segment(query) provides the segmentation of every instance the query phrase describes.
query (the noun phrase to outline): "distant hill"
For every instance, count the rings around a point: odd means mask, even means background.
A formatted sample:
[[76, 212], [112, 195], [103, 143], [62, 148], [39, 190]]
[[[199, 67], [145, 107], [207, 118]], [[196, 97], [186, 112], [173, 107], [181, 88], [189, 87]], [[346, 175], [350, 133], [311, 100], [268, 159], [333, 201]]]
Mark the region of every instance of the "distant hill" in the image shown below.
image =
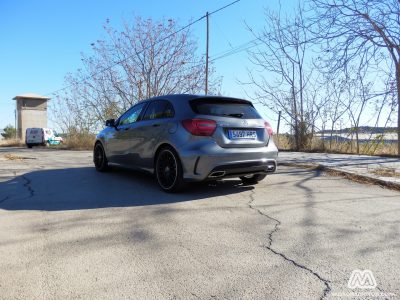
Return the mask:
[[[397, 127], [377, 127], [365, 126], [361, 126], [357, 129], [359, 133], [376, 134], [390, 133], [395, 132], [397, 131]], [[355, 132], [355, 128], [343, 128], [345, 129], [337, 130], [333, 130], [332, 132], [336, 134], [350, 134], [351, 132]], [[319, 131], [318, 134], [330, 134], [332, 130], [325, 130], [323, 131]]]

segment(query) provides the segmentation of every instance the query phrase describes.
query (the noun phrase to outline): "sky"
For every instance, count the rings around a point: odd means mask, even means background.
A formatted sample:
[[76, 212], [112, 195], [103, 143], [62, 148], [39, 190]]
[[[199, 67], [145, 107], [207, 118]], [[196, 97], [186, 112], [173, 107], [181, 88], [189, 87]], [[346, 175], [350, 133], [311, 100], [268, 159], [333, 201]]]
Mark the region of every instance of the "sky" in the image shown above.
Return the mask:
[[[170, 1], [156, 0], [151, 1], [117, 0], [110, 1], [102, 0], [55, 0], [1, 0], [0, 5], [0, 129], [9, 124], [14, 125], [15, 96], [26, 93], [35, 93], [52, 97], [51, 93], [64, 86], [64, 77], [68, 72], [73, 72], [81, 66], [81, 53], [91, 54], [90, 44], [98, 39], [106, 37], [102, 26], [109, 18], [111, 26], [117, 29], [122, 27], [123, 20], [128, 20], [136, 16], [156, 19], [175, 19], [182, 27], [205, 14], [231, 3], [234, 0], [174, 0]], [[264, 26], [264, 8], [275, 9], [279, 1], [251, 0], [242, 0], [210, 17], [210, 60], [224, 52], [253, 39], [252, 35], [246, 28], [245, 23], [259, 30]], [[237, 80], [247, 80], [247, 69], [252, 68], [245, 51], [214, 61], [216, 75], [222, 77], [222, 93], [228, 96], [246, 97], [243, 86]], [[205, 32], [206, 24], [204, 19], [192, 26], [194, 37], [198, 42], [199, 54], [205, 54]], [[260, 107], [266, 119], [274, 123], [276, 116]], [[56, 126], [50, 122], [49, 126]]]

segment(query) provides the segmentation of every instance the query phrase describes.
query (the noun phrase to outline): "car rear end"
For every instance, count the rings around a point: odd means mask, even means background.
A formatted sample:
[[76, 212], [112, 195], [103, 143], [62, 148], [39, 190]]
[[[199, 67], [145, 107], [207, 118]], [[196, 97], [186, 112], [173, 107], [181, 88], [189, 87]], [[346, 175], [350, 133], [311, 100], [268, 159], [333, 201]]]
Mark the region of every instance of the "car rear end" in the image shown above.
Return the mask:
[[26, 131], [26, 136], [25, 141], [27, 146], [30, 147], [39, 145], [43, 145], [45, 142], [45, 134], [43, 128], [27, 128]]
[[188, 181], [210, 180], [231, 177], [238, 177], [259, 174], [266, 174], [275, 172], [278, 151], [272, 140], [272, 130], [270, 124], [263, 119], [249, 101], [234, 98], [216, 97], [195, 97], [188, 100], [187, 114], [189, 118], [184, 118], [178, 131], [179, 139], [178, 151], [183, 165], [183, 177]]

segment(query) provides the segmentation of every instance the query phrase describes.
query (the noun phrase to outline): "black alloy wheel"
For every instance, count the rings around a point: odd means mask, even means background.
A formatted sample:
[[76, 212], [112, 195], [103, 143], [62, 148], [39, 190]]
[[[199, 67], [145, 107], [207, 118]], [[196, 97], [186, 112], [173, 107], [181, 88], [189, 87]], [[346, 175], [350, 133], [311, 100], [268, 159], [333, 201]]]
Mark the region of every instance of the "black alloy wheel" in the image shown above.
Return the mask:
[[96, 169], [97, 170], [101, 172], [106, 171], [109, 169], [108, 162], [103, 148], [101, 144], [99, 143], [98, 142], [95, 146], [93, 155], [93, 159]]
[[155, 171], [157, 179], [159, 185], [164, 191], [169, 192], [175, 192], [181, 189], [184, 185], [182, 171], [182, 167], [178, 156], [175, 151], [169, 148], [163, 148], [157, 156], [156, 163]]

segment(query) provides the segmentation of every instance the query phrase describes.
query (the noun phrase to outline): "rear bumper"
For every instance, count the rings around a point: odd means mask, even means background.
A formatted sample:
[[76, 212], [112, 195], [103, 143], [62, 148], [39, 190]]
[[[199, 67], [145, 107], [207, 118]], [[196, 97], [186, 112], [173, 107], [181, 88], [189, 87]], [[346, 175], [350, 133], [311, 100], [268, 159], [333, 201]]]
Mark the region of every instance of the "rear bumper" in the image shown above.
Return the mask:
[[186, 181], [195, 181], [210, 180], [229, 177], [237, 177], [252, 174], [263, 174], [275, 172], [277, 164], [276, 160], [278, 153], [277, 148], [271, 140], [267, 147], [241, 148], [223, 148], [214, 142], [208, 143], [203, 143], [194, 148], [192, 144], [189, 148], [181, 147], [178, 151], [183, 167], [183, 176]]
[[239, 163], [225, 165], [221, 165], [214, 168], [207, 177], [207, 179], [211, 180], [223, 178], [236, 177], [243, 176], [251, 174], [266, 174], [275, 172], [276, 168], [276, 161], [271, 159], [266, 161], [259, 161]]

